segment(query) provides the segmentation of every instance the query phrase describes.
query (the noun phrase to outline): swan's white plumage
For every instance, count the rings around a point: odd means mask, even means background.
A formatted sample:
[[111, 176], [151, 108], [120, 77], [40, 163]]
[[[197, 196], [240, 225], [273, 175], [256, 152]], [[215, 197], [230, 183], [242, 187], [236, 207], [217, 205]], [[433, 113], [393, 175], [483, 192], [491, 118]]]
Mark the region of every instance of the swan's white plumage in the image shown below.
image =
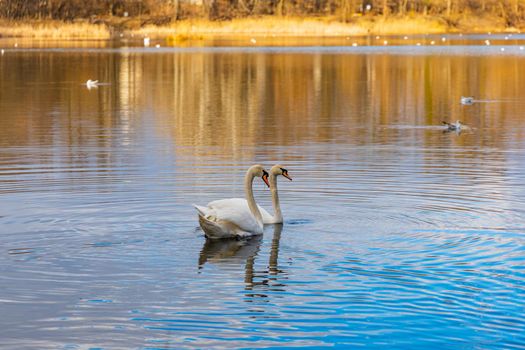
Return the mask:
[[[258, 205], [257, 206], [261, 214], [263, 224], [269, 224], [282, 223], [283, 221], [277, 191], [277, 176], [283, 175], [283, 171], [286, 171], [286, 175], [289, 179], [287, 171], [283, 166], [277, 164], [272, 167], [270, 171], [270, 188], [272, 192], [273, 208], [276, 215], [272, 215], [262, 207]], [[241, 215], [251, 215], [251, 213], [247, 200], [242, 198], [234, 198], [232, 199], [215, 201], [208, 203], [207, 208], [203, 207], [195, 206], [199, 212], [201, 212], [206, 217], [207, 215], [218, 216], [209, 209], [215, 207], [226, 208], [229, 210], [235, 210], [235, 217], [229, 215], [232, 213], [228, 212], [219, 214], [219, 217], [224, 218], [223, 215], [227, 215], [235, 222], [239, 219]], [[222, 202], [224, 201], [233, 201], [231, 202]]]
[[273, 216], [266, 210], [258, 205], [259, 210], [260, 210], [264, 225], [265, 224], [269, 224], [276, 223]]
[[[247, 213], [251, 213], [249, 208], [248, 203], [245, 198], [231, 198], [233, 199], [219, 200], [208, 203], [207, 207], [198, 206], [194, 204], [197, 210], [205, 216], [210, 215], [214, 216], [214, 212], [210, 211], [209, 205], [213, 206], [215, 202], [218, 202], [230, 200], [235, 200], [235, 206], [238, 213], [242, 212]], [[262, 217], [263, 223], [266, 224], [276, 223], [274, 217], [265, 209], [259, 205], [257, 205]], [[228, 202], [226, 206], [229, 206]]]
[[[261, 165], [254, 165], [246, 172], [244, 184], [246, 197], [248, 199], [236, 198], [218, 200], [208, 203], [206, 207], [202, 206], [194, 205], [199, 214], [199, 223], [208, 238], [215, 239], [246, 237], [263, 233], [263, 224], [261, 214], [253, 196], [252, 184], [254, 177], [262, 177], [268, 186], [268, 174]], [[249, 210], [244, 210], [246, 206]]]
[[250, 210], [246, 199], [240, 198], [231, 198], [229, 199], [216, 200], [208, 203], [206, 207], [194, 205], [204, 219], [217, 223], [218, 222], [228, 222], [233, 223], [241, 230], [247, 232], [252, 232], [256, 234], [262, 234], [262, 228], [253, 215]]

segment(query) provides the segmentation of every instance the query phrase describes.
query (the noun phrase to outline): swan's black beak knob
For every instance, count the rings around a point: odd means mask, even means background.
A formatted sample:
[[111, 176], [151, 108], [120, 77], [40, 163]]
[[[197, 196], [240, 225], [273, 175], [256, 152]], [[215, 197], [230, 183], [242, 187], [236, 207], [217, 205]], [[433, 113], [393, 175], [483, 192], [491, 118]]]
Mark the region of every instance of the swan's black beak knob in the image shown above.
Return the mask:
[[265, 171], [263, 171], [262, 179], [265, 183], [268, 186], [266, 187], [270, 187], [269, 181], [268, 180], [268, 176], [269, 176], [267, 172]]
[[282, 174], [283, 176], [291, 181], [292, 181], [292, 179], [289, 175], [287, 170], [286, 169], [282, 169]]

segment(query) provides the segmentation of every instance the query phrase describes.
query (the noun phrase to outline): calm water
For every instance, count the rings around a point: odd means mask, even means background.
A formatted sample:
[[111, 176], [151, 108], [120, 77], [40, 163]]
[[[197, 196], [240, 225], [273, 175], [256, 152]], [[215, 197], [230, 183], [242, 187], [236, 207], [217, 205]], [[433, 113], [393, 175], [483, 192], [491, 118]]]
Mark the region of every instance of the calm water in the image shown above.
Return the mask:
[[[159, 348], [350, 347], [431, 349], [525, 349], [525, 55], [516, 41], [504, 46], [482, 47], [485, 37], [473, 37], [467, 42], [431, 47], [406, 46], [353, 48], [348, 46], [283, 48], [127, 49], [99, 42], [96, 49], [59, 49], [18, 47], [9, 49], [0, 59], [0, 349]], [[242, 196], [243, 173], [252, 164], [261, 163], [269, 167], [278, 162], [286, 166], [295, 181], [279, 181], [285, 225], [266, 227], [264, 235], [247, 241], [206, 242], [191, 203], [203, 204], [215, 199]], [[471, 133], [443, 133], [440, 122], [460, 119], [474, 128]], [[258, 179], [253, 183], [258, 202], [270, 209], [270, 193]], [[90, 91], [83, 84], [89, 78], [108, 83]], [[463, 107], [460, 96], [473, 96], [482, 101]]]

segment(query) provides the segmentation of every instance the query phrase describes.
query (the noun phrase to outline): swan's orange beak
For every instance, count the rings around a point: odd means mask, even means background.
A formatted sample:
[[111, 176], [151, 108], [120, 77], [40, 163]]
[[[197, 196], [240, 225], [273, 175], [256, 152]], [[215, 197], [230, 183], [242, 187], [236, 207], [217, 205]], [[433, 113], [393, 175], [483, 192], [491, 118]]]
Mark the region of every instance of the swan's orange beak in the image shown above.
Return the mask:
[[268, 181], [268, 173], [265, 171], [263, 174], [262, 179], [265, 183], [268, 186], [266, 187], [270, 187], [270, 185]]
[[289, 176], [288, 171], [284, 170], [286, 171], [283, 171], [282, 175], [291, 181], [292, 181], [292, 178]]

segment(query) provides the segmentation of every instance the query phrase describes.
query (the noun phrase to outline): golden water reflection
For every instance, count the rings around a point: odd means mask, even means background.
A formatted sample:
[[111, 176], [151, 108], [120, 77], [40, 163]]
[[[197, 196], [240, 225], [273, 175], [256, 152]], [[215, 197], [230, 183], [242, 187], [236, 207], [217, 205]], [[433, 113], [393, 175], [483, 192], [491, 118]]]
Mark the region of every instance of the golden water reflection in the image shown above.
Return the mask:
[[[118, 137], [120, 146], [131, 146], [146, 129], [175, 146], [177, 153], [196, 159], [210, 152], [243, 159], [252, 157], [253, 148], [263, 145], [299, 145], [312, 142], [339, 142], [356, 144], [389, 143], [407, 132], [383, 127], [391, 125], [420, 126], [439, 126], [442, 120], [454, 121], [459, 119], [475, 127], [477, 131], [472, 137], [456, 137], [452, 142], [502, 147], [510, 140], [523, 140], [524, 120], [520, 117], [523, 106], [525, 86], [524, 58], [508, 56], [425, 56], [370, 54], [237, 53], [217, 52], [166, 53], [114, 52], [53, 52], [36, 50], [9, 53], [0, 59], [1, 94], [0, 141], [3, 147], [60, 144], [70, 146], [93, 146], [111, 149]], [[434, 130], [421, 131], [422, 144], [432, 145], [439, 134]], [[459, 101], [464, 94], [488, 101], [462, 107]], [[87, 79], [95, 79], [108, 84], [89, 91], [84, 84]], [[499, 137], [502, 131], [510, 131], [508, 138]]]

